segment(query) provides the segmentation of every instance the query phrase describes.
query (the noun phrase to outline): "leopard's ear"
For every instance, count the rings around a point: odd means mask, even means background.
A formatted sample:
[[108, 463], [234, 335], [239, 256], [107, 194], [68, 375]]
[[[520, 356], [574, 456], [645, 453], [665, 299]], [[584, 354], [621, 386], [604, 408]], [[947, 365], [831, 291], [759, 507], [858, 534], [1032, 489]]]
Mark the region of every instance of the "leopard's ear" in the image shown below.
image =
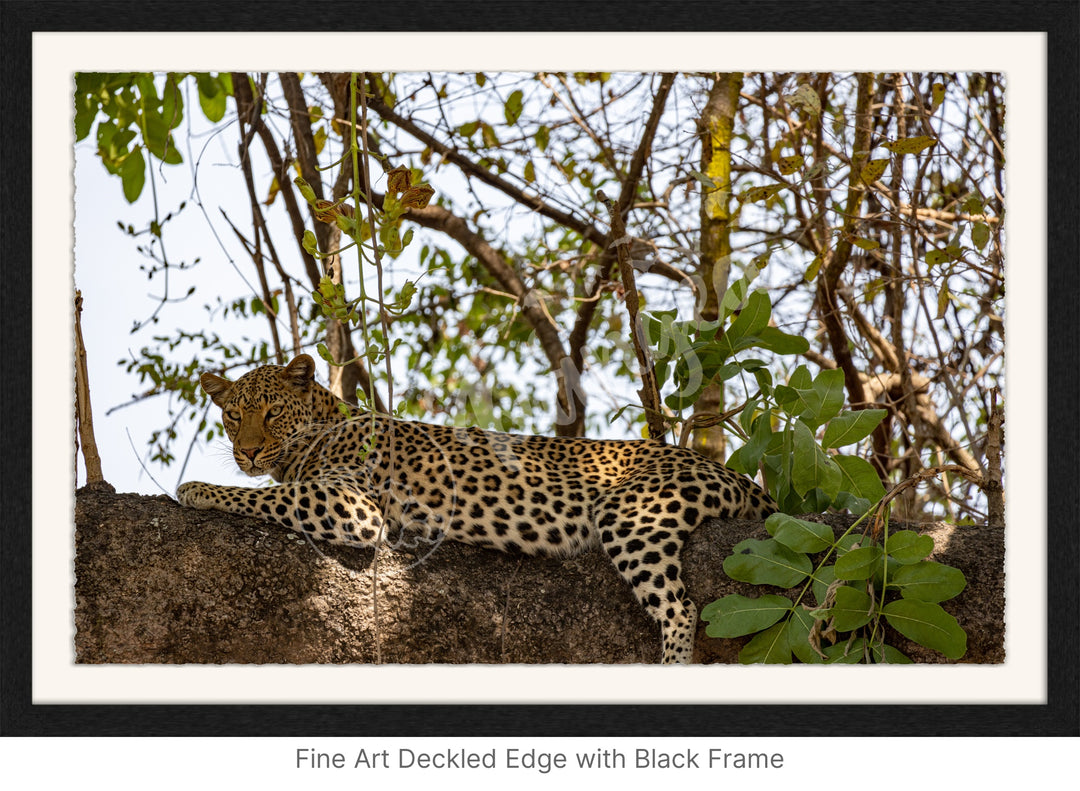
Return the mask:
[[223, 407], [229, 391], [234, 384], [228, 380], [207, 371], [200, 376], [200, 383], [203, 389], [211, 398], [216, 405]]
[[286, 367], [283, 373], [283, 378], [299, 390], [304, 391], [309, 389], [314, 381], [315, 363], [312, 357], [306, 354], [301, 354], [294, 358]]

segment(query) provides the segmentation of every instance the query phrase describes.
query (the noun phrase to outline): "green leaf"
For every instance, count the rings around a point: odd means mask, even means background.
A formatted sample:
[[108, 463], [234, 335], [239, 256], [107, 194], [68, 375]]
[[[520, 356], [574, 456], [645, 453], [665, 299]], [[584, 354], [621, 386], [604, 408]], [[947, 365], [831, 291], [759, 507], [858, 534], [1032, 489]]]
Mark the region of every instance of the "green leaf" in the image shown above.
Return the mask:
[[823, 258], [821, 255], [817, 255], [808, 267], [805, 273], [804, 278], [806, 282], [813, 282], [816, 278], [823, 262]]
[[876, 159], [870, 161], [862, 170], [859, 177], [864, 184], [870, 185], [881, 177], [889, 163], [890, 159]]
[[813, 553], [822, 551], [832, 546], [834, 539], [833, 531], [828, 525], [806, 521], [781, 513], [776, 513], [769, 516], [766, 521], [766, 529], [778, 542], [796, 552]]
[[801, 109], [813, 117], [817, 117], [821, 111], [821, 101], [815, 89], [809, 83], [802, 83], [792, 94], [784, 95], [783, 99], [796, 108]]
[[814, 594], [816, 603], [821, 607], [825, 602], [829, 586], [836, 580], [834, 565], [829, 565], [816, 570], [813, 575], [812, 584], [812, 590]]
[[842, 481], [842, 474], [839, 467], [833, 462], [817, 443], [810, 428], [801, 420], [795, 420], [793, 428], [793, 463], [791, 475], [792, 486], [800, 496], [804, 496], [813, 488], [820, 488], [831, 498], [837, 494]]
[[837, 415], [843, 407], [844, 399], [844, 375], [840, 369], [833, 369], [820, 372], [814, 380], [811, 390], [805, 394], [808, 409], [803, 418], [810, 417], [816, 425], [822, 425]]
[[940, 602], [956, 597], [966, 586], [966, 580], [962, 572], [955, 568], [932, 561], [926, 561], [900, 567], [888, 580], [889, 585], [899, 588], [902, 598], [930, 602]]
[[971, 233], [972, 243], [981, 251], [989, 241], [990, 235], [988, 225], [982, 222], [977, 222], [972, 226]]
[[906, 637], [924, 646], [940, 652], [950, 659], [958, 659], [966, 653], [966, 634], [960, 627], [954, 617], [950, 615], [937, 604], [913, 599], [901, 599], [885, 605], [883, 612], [890, 626]]
[[293, 180], [299, 191], [300, 191], [306, 202], [310, 204], [316, 202], [316, 194], [309, 184], [303, 178], [298, 176]]
[[843, 383], [843, 373], [838, 369], [823, 371], [813, 380], [806, 366], [799, 366], [790, 378], [787, 387], [777, 389], [778, 404], [784, 407], [789, 414], [803, 418], [812, 428], [824, 423], [833, 417], [842, 409], [844, 396]]
[[791, 375], [788, 381], [788, 387], [798, 390], [811, 388], [813, 382], [813, 378], [807, 366], [805, 365], [799, 365]]
[[766, 293], [762, 291], [754, 291], [749, 296], [745, 306], [724, 333], [718, 344], [723, 356], [726, 357], [743, 348], [747, 348], [752, 344], [746, 342], [747, 336], [754, 336], [761, 330], [767, 326], [771, 313], [771, 301]]
[[683, 323], [676, 323], [677, 311], [673, 310], [644, 312], [639, 314], [642, 321], [648, 342], [652, 346], [657, 347], [661, 346], [661, 341], [665, 342], [664, 346], [658, 349], [659, 354], [666, 356], [670, 354], [673, 346], [678, 349], [689, 345], [689, 338], [683, 331]]
[[916, 154], [936, 144], [937, 140], [926, 135], [922, 136], [903, 138], [889, 143], [885, 143], [883, 147], [894, 153], [902, 154]]
[[889, 645], [883, 645], [872, 648], [872, 655], [875, 663], [902, 664], [913, 664], [912, 660], [894, 647]]
[[804, 354], [809, 348], [809, 341], [804, 337], [787, 334], [774, 327], [766, 326], [757, 333], [757, 340], [753, 345], [773, 352], [780, 355]]
[[789, 647], [785, 623], [778, 623], [757, 635], [747, 643], [739, 653], [739, 663], [746, 664], [764, 663], [771, 664], [790, 664], [792, 660], [791, 652]]
[[183, 119], [183, 95], [180, 90], [176, 75], [170, 73], [167, 77], [162, 96], [162, 116], [171, 129], [178, 128]]
[[198, 88], [200, 105], [206, 118], [215, 124], [224, 117], [226, 110], [226, 94], [217, 78], [207, 73], [200, 73], [195, 75]]
[[80, 141], [87, 137], [98, 114], [98, 104], [85, 96], [75, 96], [75, 110], [74, 125], [76, 136], [76, 142]]
[[773, 185], [752, 187], [739, 194], [738, 199], [741, 202], [764, 202], [788, 185], [782, 183]]
[[936, 83], [932, 85], [931, 94], [931, 112], [934, 112], [943, 102], [945, 97], [946, 89], [944, 83]]
[[745, 444], [732, 453], [725, 465], [744, 474], [750, 475], [756, 472], [762, 456], [767, 449], [772, 437], [769, 413], [763, 413], [755, 419], [753, 432]]
[[863, 637], [850, 642], [845, 642], [826, 647], [823, 651], [827, 657], [826, 664], [859, 664], [863, 660], [867, 641]]
[[547, 126], [541, 125], [537, 130], [534, 136], [538, 150], [541, 152], [545, 152], [549, 144], [550, 136], [550, 130]]
[[910, 530], [902, 530], [888, 535], [885, 544], [885, 550], [890, 557], [902, 564], [912, 564], [917, 563], [927, 557], [934, 550], [934, 542], [930, 536], [920, 534]]
[[795, 607], [792, 612], [792, 616], [787, 623], [787, 632], [788, 644], [791, 651], [800, 662], [807, 664], [820, 664], [824, 661], [813, 648], [809, 641], [809, 634], [815, 620], [809, 612], [801, 607]]
[[833, 497], [820, 488], [816, 487], [808, 492], [800, 502], [786, 501], [783, 510], [789, 513], [821, 513], [829, 509], [833, 502]]
[[725, 319], [742, 305], [753, 281], [761, 271], [755, 267], [749, 267], [741, 278], [729, 284], [721, 300], [720, 306], [723, 319]]
[[885, 494], [885, 490], [877, 473], [872, 465], [864, 459], [855, 456], [837, 455], [831, 458], [839, 469], [842, 477], [840, 487], [841, 491], [847, 492], [856, 497], [868, 501], [863, 513], [870, 505], [879, 501]]
[[925, 257], [928, 266], [936, 266], [959, 258], [962, 251], [952, 246], [948, 246], [945, 250], [935, 249], [928, 251]]
[[740, 425], [745, 433], [749, 435], [753, 433], [756, 422], [756, 418], [760, 416], [757, 413], [757, 406], [760, 400], [756, 397], [752, 397], [747, 402], [740, 414], [739, 421]]
[[804, 157], [800, 155], [780, 157], [776, 162], [779, 171], [781, 175], [790, 175], [801, 169], [805, 161]]
[[878, 545], [854, 549], [838, 558], [834, 568], [836, 577], [843, 580], [861, 580], [868, 579], [880, 569], [884, 553]]
[[840, 511], [846, 510], [852, 514], [858, 516], [862, 515], [869, 511], [873, 503], [868, 499], [851, 494], [850, 492], [844, 491], [842, 486], [841, 490], [833, 500], [831, 506]]
[[831, 612], [834, 620], [833, 624], [838, 631], [848, 632], [861, 627], [869, 623], [873, 616], [873, 599], [864, 591], [845, 585], [837, 589], [835, 595], [835, 602]]
[[531, 183], [535, 181], [535, 166], [531, 159], [524, 165], [524, 178], [527, 183]]
[[881, 409], [861, 409], [863, 410], [848, 411], [837, 415], [829, 421], [823, 436], [822, 443], [823, 448], [837, 448], [856, 443], [869, 435], [881, 422], [887, 414], [887, 410]]
[[134, 203], [140, 195], [144, 186], [146, 169], [144, 157], [140, 148], [136, 148], [128, 155], [120, 169], [120, 173], [125, 199], [130, 203]]
[[319, 126], [313, 134], [313, 139], [316, 155], [321, 154], [328, 138], [328, 134], [325, 126]]
[[701, 619], [710, 623], [706, 630], [710, 637], [729, 638], [738, 637], [757, 632], [772, 626], [791, 610], [792, 602], [785, 597], [772, 594], [767, 594], [755, 599], [736, 594], [731, 594], [704, 607], [700, 615]]
[[972, 193], [962, 202], [962, 212], [970, 214], [982, 214], [985, 210], [985, 205], [981, 196], [976, 193]]
[[719, 189], [720, 187], [711, 177], [699, 171], [691, 170], [690, 175], [708, 191], [714, 191]]
[[504, 106], [504, 116], [508, 125], [514, 125], [521, 115], [523, 108], [523, 91], [519, 90], [515, 90], [508, 98]]
[[733, 546], [733, 554], [726, 558], [723, 563], [724, 572], [734, 580], [756, 584], [768, 584], [783, 588], [791, 588], [805, 579], [812, 569], [811, 561], [806, 555], [794, 552], [773, 540], [746, 539]]

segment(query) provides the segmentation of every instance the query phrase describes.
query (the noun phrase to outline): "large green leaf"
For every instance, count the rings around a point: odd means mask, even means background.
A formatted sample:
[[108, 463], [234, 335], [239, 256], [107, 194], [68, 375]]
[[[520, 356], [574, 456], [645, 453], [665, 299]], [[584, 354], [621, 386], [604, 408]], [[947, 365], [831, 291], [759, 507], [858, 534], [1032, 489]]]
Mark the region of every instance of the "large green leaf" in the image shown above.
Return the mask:
[[834, 565], [829, 565], [816, 570], [813, 575], [812, 588], [815, 598], [815, 602], [820, 606], [824, 604], [827, 596], [828, 589], [836, 579]]
[[966, 586], [966, 579], [960, 570], [931, 560], [900, 567], [888, 580], [889, 585], [899, 588], [903, 598], [932, 602], [945, 601], [958, 595]]
[[838, 631], [845, 632], [851, 631], [867, 624], [873, 618], [873, 599], [864, 591], [845, 585], [838, 588], [835, 593], [835, 602], [831, 610], [833, 624]]
[[902, 664], [912, 664], [913, 661], [893, 646], [887, 645], [880, 645], [872, 648], [872, 655], [875, 663]]
[[881, 409], [865, 409], [845, 412], [836, 416], [830, 420], [823, 435], [822, 444], [824, 448], [838, 448], [855, 443], [868, 436], [885, 417], [887, 410]]
[[807, 610], [797, 606], [792, 612], [792, 616], [787, 623], [787, 632], [788, 644], [791, 651], [800, 662], [808, 664], [819, 664], [824, 661], [811, 645], [809, 641], [810, 630], [814, 624], [814, 619]]
[[811, 553], [820, 552], [831, 546], [834, 540], [833, 532], [829, 525], [807, 521], [781, 513], [776, 513], [769, 516], [766, 521], [766, 530], [781, 544], [797, 552]]
[[200, 105], [207, 119], [215, 124], [224, 117], [226, 110], [226, 93], [217, 78], [207, 73], [195, 74], [198, 90]]
[[805, 337], [788, 334], [774, 327], [766, 326], [757, 333], [757, 339], [754, 346], [766, 349], [780, 355], [804, 354], [809, 348], [809, 342]]
[[879, 546], [875, 545], [854, 549], [839, 557], [834, 567], [836, 578], [846, 580], [864, 580], [869, 578], [881, 568], [884, 554]]
[[812, 387], [800, 392], [806, 405], [806, 409], [801, 416], [816, 426], [822, 425], [837, 415], [843, 407], [844, 399], [844, 379], [843, 372], [838, 369], [822, 370], [814, 380]]
[[751, 475], [756, 472], [758, 465], [772, 438], [770, 415], [766, 412], [758, 416], [754, 424], [753, 432], [745, 444], [731, 454], [725, 465], [741, 473]]
[[827, 664], [858, 664], [862, 662], [867, 645], [866, 638], [859, 638], [850, 642], [846, 641], [826, 647], [822, 651], [827, 655]]
[[940, 652], [950, 659], [958, 659], [966, 653], [966, 634], [953, 617], [943, 610], [938, 604], [912, 599], [901, 599], [889, 603], [883, 609], [886, 619], [891, 626], [906, 637], [924, 646]]
[[163, 89], [162, 102], [162, 116], [172, 129], [178, 127], [183, 119], [183, 95], [179, 86], [182, 76], [170, 73], [167, 78]]
[[739, 662], [743, 664], [765, 663], [772, 664], [789, 664], [793, 662], [786, 629], [786, 623], [778, 623], [758, 634], [748, 642], [739, 653]]
[[794, 490], [800, 495], [804, 496], [814, 488], [820, 488], [831, 498], [839, 492], [842, 480], [841, 470], [817, 443], [810, 428], [800, 420], [795, 420], [793, 428], [793, 461], [791, 479]]
[[783, 546], [773, 539], [762, 540], [754, 539], [745, 539], [734, 546], [732, 554], [723, 561], [723, 568], [726, 574], [736, 580], [753, 584], [767, 584], [790, 589], [805, 579], [812, 569], [811, 561], [805, 554], [797, 553]]
[[791, 610], [792, 602], [784, 596], [768, 594], [753, 599], [737, 594], [731, 594], [704, 607], [700, 614], [702, 620], [709, 622], [706, 632], [711, 637], [729, 638], [738, 637], [758, 632], [773, 625]]
[[725, 359], [741, 349], [748, 348], [754, 344], [758, 332], [767, 326], [771, 313], [771, 302], [767, 294], [761, 291], [754, 291], [749, 295], [747, 302], [738, 315], [724, 332], [717, 344], [718, 348]]
[[872, 505], [880, 500], [885, 494], [884, 488], [873, 466], [862, 458], [851, 456], [837, 455], [830, 458], [841, 471], [840, 490], [850, 493], [856, 497], [862, 498]]
[[910, 564], [917, 563], [927, 557], [934, 549], [933, 539], [929, 536], [920, 534], [910, 530], [902, 530], [888, 535], [886, 539], [885, 550], [893, 559], [903, 564]]
[[124, 196], [129, 203], [134, 203], [140, 195], [144, 186], [146, 169], [144, 157], [140, 148], [135, 148], [126, 158], [120, 169]]

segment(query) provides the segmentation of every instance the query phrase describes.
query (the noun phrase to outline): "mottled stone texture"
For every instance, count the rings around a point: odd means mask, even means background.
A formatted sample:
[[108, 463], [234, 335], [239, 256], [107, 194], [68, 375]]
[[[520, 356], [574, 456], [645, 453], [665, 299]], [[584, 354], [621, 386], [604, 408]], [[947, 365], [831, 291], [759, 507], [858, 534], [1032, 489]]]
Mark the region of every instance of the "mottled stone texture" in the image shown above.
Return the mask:
[[[368, 663], [380, 660], [386, 663], [652, 663], [660, 659], [659, 627], [634, 602], [630, 589], [599, 550], [568, 559], [514, 557], [452, 543], [376, 552], [311, 544], [285, 530], [251, 519], [214, 511], [186, 510], [167, 498], [114, 493], [106, 483], [79, 489], [76, 502], [76, 661], [84, 663]], [[1003, 530], [937, 524], [918, 527], [936, 539], [935, 559], [961, 569], [969, 581], [964, 593], [943, 605], [967, 631], [969, 650], [961, 662], [1004, 662]], [[735, 521], [706, 523], [693, 534], [683, 555], [686, 584], [699, 607], [730, 592], [758, 595], [754, 587], [731, 581], [721, 571], [723, 560], [740, 539], [768, 537], [761, 523]], [[735, 662], [744, 639], [709, 639], [700, 625], [696, 649], [698, 662]], [[892, 643], [919, 662], [943, 662], [945, 657], [896, 637]], [[842, 517], [828, 517], [835, 528], [850, 523]]]

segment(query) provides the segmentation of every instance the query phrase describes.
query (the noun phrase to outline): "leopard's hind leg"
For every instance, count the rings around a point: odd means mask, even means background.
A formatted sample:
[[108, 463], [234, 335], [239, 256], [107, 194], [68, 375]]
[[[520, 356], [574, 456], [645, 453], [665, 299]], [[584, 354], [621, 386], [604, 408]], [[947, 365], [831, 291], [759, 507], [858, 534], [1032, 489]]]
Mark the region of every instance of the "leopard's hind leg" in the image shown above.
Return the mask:
[[691, 663], [698, 615], [696, 605], [688, 598], [681, 576], [681, 553], [686, 539], [698, 522], [687, 520], [695, 514], [683, 502], [641, 481], [630, 481], [607, 494], [593, 511], [602, 547], [623, 577], [629, 582], [638, 600], [647, 612], [660, 623], [662, 631], [662, 664]]

